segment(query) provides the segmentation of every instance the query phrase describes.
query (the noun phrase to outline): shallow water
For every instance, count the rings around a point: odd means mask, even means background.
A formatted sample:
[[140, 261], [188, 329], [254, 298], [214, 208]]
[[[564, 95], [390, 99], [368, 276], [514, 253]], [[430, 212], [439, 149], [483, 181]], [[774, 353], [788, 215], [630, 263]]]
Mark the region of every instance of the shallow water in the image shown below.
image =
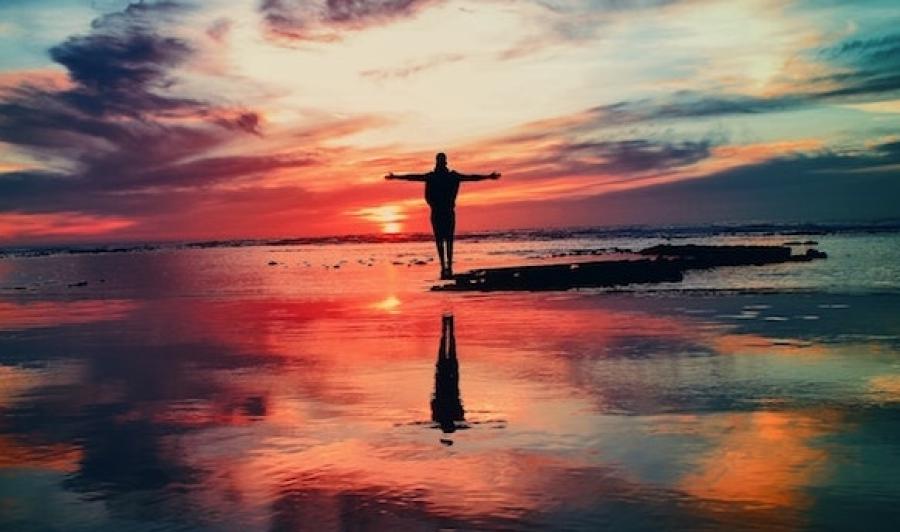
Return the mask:
[[[0, 529], [118, 530], [473, 529], [645, 530], [650, 529], [893, 529], [900, 512], [900, 302], [897, 235], [831, 235], [816, 238], [831, 257], [823, 262], [700, 272], [678, 286], [634, 287], [623, 293], [589, 291], [548, 294], [452, 294], [427, 292], [436, 272], [426, 243], [159, 250], [154, 252], [7, 258], [0, 265]], [[574, 249], [637, 248], [660, 240], [569, 240], [466, 242], [459, 250], [459, 268], [547, 260]], [[783, 242], [797, 237], [775, 236], [717, 240]]]

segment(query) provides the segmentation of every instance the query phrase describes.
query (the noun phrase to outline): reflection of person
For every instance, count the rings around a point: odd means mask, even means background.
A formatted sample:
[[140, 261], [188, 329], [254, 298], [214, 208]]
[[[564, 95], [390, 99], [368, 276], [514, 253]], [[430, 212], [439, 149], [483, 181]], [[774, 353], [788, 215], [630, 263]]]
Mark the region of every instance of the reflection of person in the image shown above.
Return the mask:
[[453, 316], [443, 316], [442, 323], [442, 332], [436, 365], [435, 384], [434, 396], [431, 402], [432, 421], [438, 424], [444, 433], [452, 433], [461, 428], [467, 428], [464, 422], [465, 413], [460, 399], [459, 382], [459, 368], [456, 353], [456, 345]]
[[390, 173], [384, 179], [389, 179], [425, 182], [425, 199], [431, 209], [431, 222], [441, 265], [441, 279], [452, 279], [452, 269], [453, 247], [455, 227], [455, 204], [458, 193], [460, 182], [465, 181], [478, 181], [490, 179], [498, 179], [501, 175], [496, 172], [485, 175], [465, 175], [449, 169], [447, 165], [447, 156], [443, 153], [437, 153], [434, 171], [423, 174], [411, 174], [397, 175]]

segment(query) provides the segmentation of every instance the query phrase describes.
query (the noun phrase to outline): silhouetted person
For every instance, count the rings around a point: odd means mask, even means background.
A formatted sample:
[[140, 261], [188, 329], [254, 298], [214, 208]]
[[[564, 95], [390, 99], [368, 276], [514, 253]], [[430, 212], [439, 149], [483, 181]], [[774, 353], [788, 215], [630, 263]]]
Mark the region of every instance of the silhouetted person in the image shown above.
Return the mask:
[[[465, 413], [460, 399], [459, 382], [459, 370], [456, 352], [456, 345], [453, 316], [443, 316], [442, 323], [442, 332], [436, 364], [434, 397], [431, 402], [432, 421], [438, 424], [442, 431], [446, 434], [453, 433], [459, 428], [467, 428], [463, 422]], [[451, 444], [449, 440], [441, 440], [442, 443]]]
[[500, 173], [496, 172], [485, 175], [465, 175], [449, 169], [447, 165], [447, 156], [443, 153], [437, 153], [434, 170], [425, 174], [413, 174], [397, 175], [390, 173], [384, 178], [389, 180], [393, 179], [425, 182], [425, 199], [431, 209], [431, 222], [441, 265], [441, 279], [452, 279], [452, 263], [455, 226], [455, 204], [458, 193], [460, 182], [465, 181], [477, 181], [500, 178]]

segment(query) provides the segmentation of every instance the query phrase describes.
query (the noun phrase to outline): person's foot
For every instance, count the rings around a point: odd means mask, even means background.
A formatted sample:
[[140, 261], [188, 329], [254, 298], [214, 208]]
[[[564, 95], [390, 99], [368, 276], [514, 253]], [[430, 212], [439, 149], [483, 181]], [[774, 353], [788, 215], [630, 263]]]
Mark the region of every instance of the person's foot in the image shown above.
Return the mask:
[[442, 280], [448, 280], [452, 279], [452, 273], [447, 269], [442, 269], [440, 276], [441, 281]]

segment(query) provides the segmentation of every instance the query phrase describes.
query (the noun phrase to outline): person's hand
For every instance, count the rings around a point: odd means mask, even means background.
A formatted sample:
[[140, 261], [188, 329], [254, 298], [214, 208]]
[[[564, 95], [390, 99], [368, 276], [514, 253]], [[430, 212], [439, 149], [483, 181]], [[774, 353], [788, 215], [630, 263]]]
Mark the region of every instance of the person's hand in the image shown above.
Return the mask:
[[498, 172], [492, 172], [489, 176], [490, 179], [494, 179], [495, 180], [500, 178], [501, 176], [502, 175]]
[[393, 172], [391, 172], [384, 176], [384, 179], [387, 180], [395, 179]]

